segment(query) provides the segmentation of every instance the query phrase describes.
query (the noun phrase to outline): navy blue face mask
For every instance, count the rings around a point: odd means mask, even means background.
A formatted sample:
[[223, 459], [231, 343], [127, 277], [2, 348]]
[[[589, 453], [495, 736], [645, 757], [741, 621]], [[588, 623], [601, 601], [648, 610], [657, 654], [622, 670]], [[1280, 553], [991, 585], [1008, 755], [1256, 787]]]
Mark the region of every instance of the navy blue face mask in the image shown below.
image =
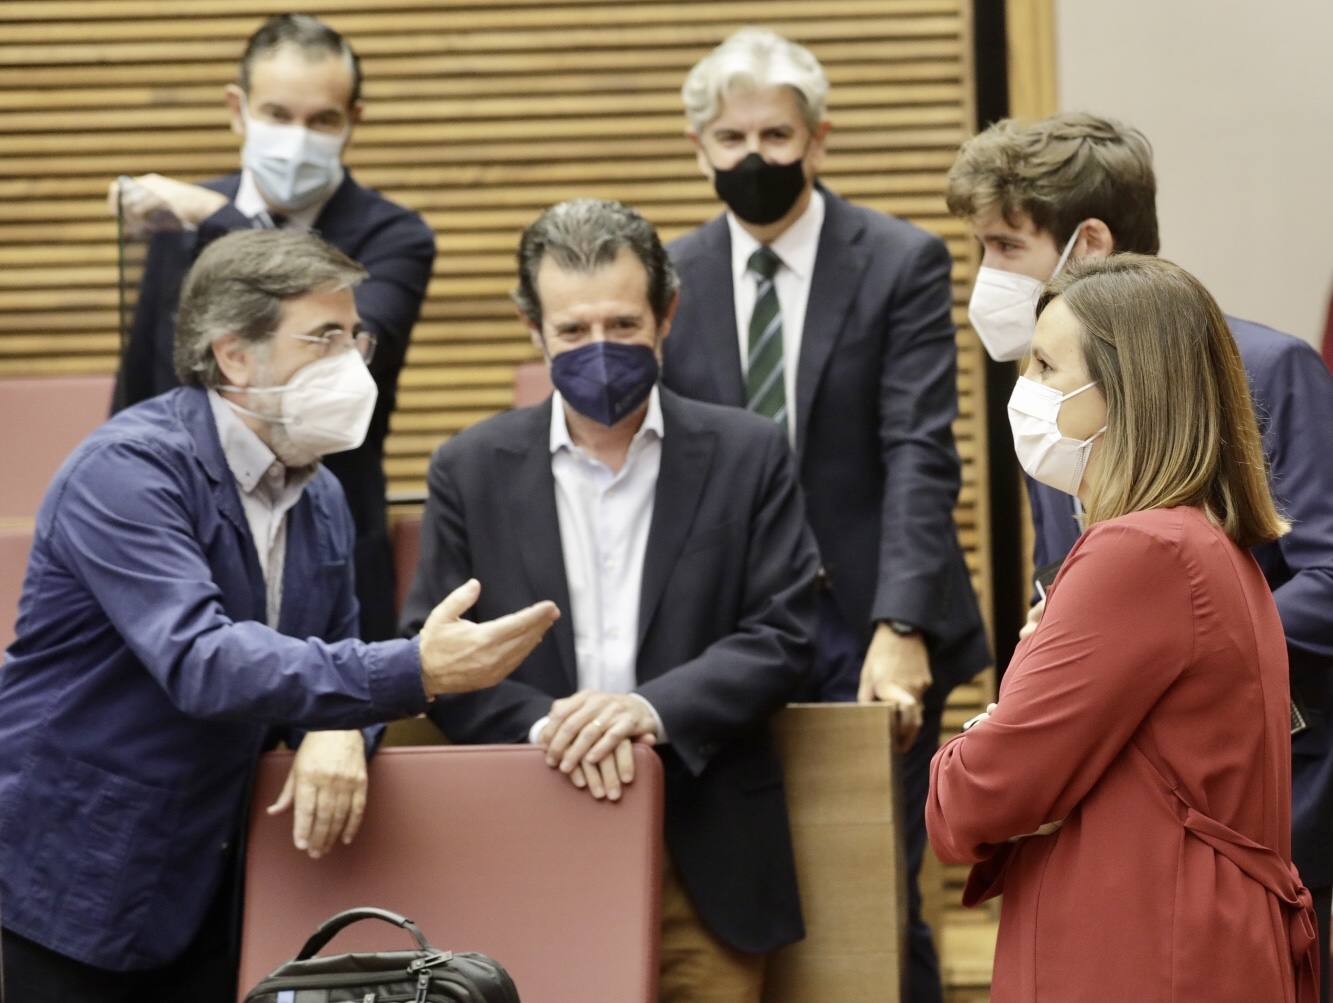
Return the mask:
[[606, 426], [612, 426], [631, 413], [647, 398], [659, 375], [659, 367], [653, 348], [639, 344], [628, 344], [612, 341], [597, 341], [552, 357], [550, 367], [551, 380], [565, 401], [579, 413]]

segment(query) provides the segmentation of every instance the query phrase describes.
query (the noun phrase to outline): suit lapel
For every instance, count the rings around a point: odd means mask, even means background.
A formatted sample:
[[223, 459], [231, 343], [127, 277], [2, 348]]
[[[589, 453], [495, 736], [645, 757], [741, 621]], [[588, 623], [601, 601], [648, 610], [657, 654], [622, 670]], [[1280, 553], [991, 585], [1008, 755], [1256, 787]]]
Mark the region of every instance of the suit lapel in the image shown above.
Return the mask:
[[849, 308], [860, 284], [869, 256], [858, 246], [863, 226], [846, 212], [845, 204], [830, 192], [821, 188], [825, 199], [825, 219], [820, 234], [802, 334], [796, 385], [796, 443], [798, 455], [802, 454], [816, 391], [834, 347], [842, 331]]
[[691, 350], [704, 352], [716, 387], [716, 401], [726, 405], [744, 407], [745, 395], [736, 322], [730, 234], [724, 215], [706, 224], [702, 233], [703, 252], [689, 263], [685, 285], [686, 293], [693, 303], [694, 322], [691, 326], [706, 335], [692, 343]]
[[549, 437], [551, 402], [549, 398], [544, 405], [531, 410], [531, 430], [515, 445], [498, 449], [499, 459], [508, 475], [500, 480], [506, 487], [509, 526], [524, 536], [520, 550], [524, 570], [537, 600], [549, 599], [557, 604], [562, 615], [552, 629], [561, 666], [573, 691], [577, 689], [577, 664], [575, 659], [573, 625], [550, 458]]
[[661, 461], [654, 501], [653, 515], [646, 548], [640, 599], [637, 646], [640, 651], [675, 564], [688, 537], [709, 472], [715, 445], [714, 434], [692, 421], [681, 406], [680, 398], [663, 388], [661, 393], [664, 427]]

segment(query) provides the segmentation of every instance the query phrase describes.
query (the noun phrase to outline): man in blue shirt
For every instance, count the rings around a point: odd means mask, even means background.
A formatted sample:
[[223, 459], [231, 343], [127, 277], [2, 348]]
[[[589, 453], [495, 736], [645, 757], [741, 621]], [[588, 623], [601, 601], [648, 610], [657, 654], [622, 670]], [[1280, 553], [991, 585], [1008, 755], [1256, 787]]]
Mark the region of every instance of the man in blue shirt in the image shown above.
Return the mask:
[[14, 641], [0, 674], [0, 891], [5, 981], [26, 1003], [231, 1000], [226, 947], [231, 852], [244, 827], [250, 774], [262, 749], [277, 736], [300, 742], [296, 727], [343, 730], [306, 734], [278, 809], [296, 803], [296, 845], [317, 857], [354, 836], [365, 805], [365, 749], [377, 733], [353, 730], [424, 711], [433, 696], [493, 685], [525, 658], [558, 614], [549, 602], [480, 625], [459, 620], [480, 594], [469, 580], [431, 611], [417, 637], [368, 644], [357, 640], [353, 523], [337, 481], [318, 464], [323, 453], [356, 445], [365, 434], [376, 400], [367, 365], [375, 340], [361, 328], [352, 289], [365, 271], [345, 255], [301, 230], [246, 230], [220, 239], [203, 252], [184, 283], [174, 352], [181, 387], [119, 413], [79, 446], [58, 472], [39, 511]]
[[[1141, 132], [1112, 120], [1087, 114], [1062, 114], [1031, 124], [1002, 120], [963, 145], [951, 170], [947, 196], [951, 211], [969, 221], [985, 252], [968, 314], [991, 356], [1004, 362], [1024, 355], [1034, 329], [1036, 292], [1071, 258], [1104, 256], [1118, 252], [1158, 253], [1159, 243], [1151, 149]], [[1333, 892], [1333, 738], [1328, 730], [1333, 709], [1333, 463], [1333, 381], [1315, 351], [1306, 342], [1255, 323], [1227, 318], [1249, 376], [1274, 493], [1293, 530], [1279, 541], [1253, 551], [1274, 593], [1288, 643], [1293, 704], [1293, 856], [1303, 880], [1313, 894], [1321, 927], [1323, 998], [1328, 999], [1329, 905]], [[1035, 536], [1034, 563], [1038, 569], [1064, 558], [1081, 531], [1075, 497], [1028, 480]]]

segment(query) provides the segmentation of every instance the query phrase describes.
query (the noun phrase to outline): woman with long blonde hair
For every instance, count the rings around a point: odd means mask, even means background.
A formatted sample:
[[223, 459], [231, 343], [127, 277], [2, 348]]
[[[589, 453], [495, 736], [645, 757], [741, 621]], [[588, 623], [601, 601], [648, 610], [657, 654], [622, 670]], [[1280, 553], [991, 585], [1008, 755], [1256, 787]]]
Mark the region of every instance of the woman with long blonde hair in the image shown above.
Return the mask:
[[968, 905], [1004, 893], [991, 999], [996, 1000], [1315, 1000], [1318, 990], [1314, 912], [1290, 856], [1290, 715], [1286, 643], [1271, 593], [1248, 548], [1280, 537], [1288, 529], [1273, 501], [1241, 359], [1218, 306], [1199, 282], [1169, 261], [1128, 254], [1070, 265], [1042, 296], [1030, 361], [1011, 398], [1009, 412], [1020, 463], [1032, 477], [1080, 497], [1088, 525], [1049, 589], [1041, 620], [1015, 651], [995, 705], [972, 727], [942, 748], [933, 761], [926, 824], [941, 859], [974, 864], [964, 898]]

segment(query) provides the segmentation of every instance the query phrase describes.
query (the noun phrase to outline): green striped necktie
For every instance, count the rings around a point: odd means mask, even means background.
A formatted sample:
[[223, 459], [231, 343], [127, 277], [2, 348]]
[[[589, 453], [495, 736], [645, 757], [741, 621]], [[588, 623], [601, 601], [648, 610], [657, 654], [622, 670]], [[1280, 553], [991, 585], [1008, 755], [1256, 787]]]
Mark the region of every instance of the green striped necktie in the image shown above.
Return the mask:
[[748, 329], [746, 384], [746, 408], [780, 423], [786, 423], [786, 412], [782, 319], [773, 277], [782, 262], [769, 247], [761, 245], [748, 259], [746, 270], [757, 278], [756, 298]]

